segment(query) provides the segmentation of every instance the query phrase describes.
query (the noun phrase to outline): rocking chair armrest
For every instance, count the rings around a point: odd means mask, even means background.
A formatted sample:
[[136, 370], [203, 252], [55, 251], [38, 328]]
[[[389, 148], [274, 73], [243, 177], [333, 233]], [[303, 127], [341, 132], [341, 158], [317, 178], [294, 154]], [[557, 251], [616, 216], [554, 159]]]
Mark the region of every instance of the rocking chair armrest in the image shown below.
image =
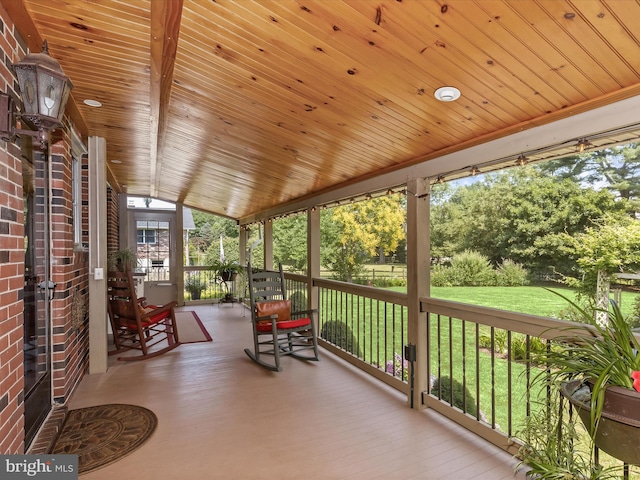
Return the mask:
[[176, 306], [177, 306], [177, 302], [174, 301], [159, 307], [153, 309], [148, 312], [141, 314], [141, 320], [156, 316], [160, 314], [165, 312], [170, 311]]
[[278, 316], [278, 314], [270, 314], [272, 315], [264, 316], [256, 316], [256, 321], [275, 320], [277, 320]]

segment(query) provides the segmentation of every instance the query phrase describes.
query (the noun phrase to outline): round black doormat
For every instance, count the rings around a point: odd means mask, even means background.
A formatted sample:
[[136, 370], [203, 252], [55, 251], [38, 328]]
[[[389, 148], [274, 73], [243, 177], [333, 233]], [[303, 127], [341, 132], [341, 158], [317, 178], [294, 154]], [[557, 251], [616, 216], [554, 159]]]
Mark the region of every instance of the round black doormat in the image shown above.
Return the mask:
[[62, 429], [51, 451], [52, 454], [75, 454], [79, 456], [78, 462], [79, 474], [86, 473], [108, 465], [126, 456], [142, 445], [151, 435], [157, 426], [157, 417], [153, 412], [143, 407], [125, 404], [108, 404], [73, 410], [69, 410]]

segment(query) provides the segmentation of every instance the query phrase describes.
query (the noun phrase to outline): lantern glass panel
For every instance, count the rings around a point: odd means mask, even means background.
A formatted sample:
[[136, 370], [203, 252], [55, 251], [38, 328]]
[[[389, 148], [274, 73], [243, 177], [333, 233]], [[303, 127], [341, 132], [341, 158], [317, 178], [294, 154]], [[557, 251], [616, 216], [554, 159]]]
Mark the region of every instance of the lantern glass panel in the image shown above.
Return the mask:
[[22, 98], [24, 111], [28, 115], [38, 114], [38, 91], [36, 77], [36, 69], [32, 65], [27, 68], [16, 68], [16, 72]]
[[38, 75], [39, 107], [39, 113], [45, 116], [57, 118], [60, 111], [61, 98], [61, 94], [63, 86], [63, 81], [59, 78], [53, 76], [42, 70], [39, 70]]

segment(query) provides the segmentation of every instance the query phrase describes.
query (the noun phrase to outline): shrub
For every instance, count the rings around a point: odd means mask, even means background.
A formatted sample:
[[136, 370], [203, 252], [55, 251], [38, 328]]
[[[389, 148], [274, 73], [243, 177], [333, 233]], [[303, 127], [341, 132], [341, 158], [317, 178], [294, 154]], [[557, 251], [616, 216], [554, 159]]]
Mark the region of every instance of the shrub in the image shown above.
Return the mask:
[[307, 299], [305, 293], [301, 291], [296, 291], [290, 295], [291, 305], [291, 312], [295, 312], [307, 310], [308, 306], [307, 305]]
[[[507, 354], [507, 331], [503, 329], [494, 329], [493, 342], [493, 351], [498, 354]], [[486, 333], [482, 333], [479, 337], [478, 343], [480, 347], [492, 350], [492, 342], [491, 335]]]
[[[473, 416], [477, 416], [477, 407], [475, 399], [467, 387], [463, 387], [462, 383], [455, 379], [451, 380], [449, 376], [443, 376], [436, 379], [433, 384], [431, 391], [432, 394], [460, 409]], [[453, 402], [451, 399], [452, 397], [451, 392], [453, 391]]]
[[452, 277], [453, 271], [450, 266], [439, 265], [433, 265], [431, 270], [430, 277], [430, 285], [437, 287], [446, 287], [457, 286], [454, 282]]
[[430, 282], [432, 286], [442, 287], [459, 286], [520, 286], [529, 284], [529, 272], [521, 265], [509, 259], [504, 259], [502, 263], [494, 270], [487, 257], [477, 252], [471, 251], [466, 251], [453, 257], [450, 266], [438, 264], [432, 266]]
[[487, 257], [477, 252], [468, 250], [453, 257], [451, 267], [453, 271], [454, 278], [460, 279], [459, 285], [468, 286], [492, 285], [494, 282], [494, 274], [493, 269]]
[[373, 281], [373, 285], [380, 288], [399, 287], [406, 287], [407, 283], [405, 279], [398, 277], [381, 277], [377, 278]]
[[504, 259], [502, 263], [497, 268], [495, 273], [496, 283], [499, 286], [521, 286], [529, 284], [529, 275], [527, 270], [521, 265], [509, 259]]
[[536, 357], [542, 355], [546, 352], [546, 343], [541, 339], [537, 337], [530, 337], [529, 346], [530, 354], [527, 353], [526, 337], [521, 334], [515, 334], [512, 340], [511, 355], [513, 360], [522, 362], [526, 361], [532, 357]]
[[492, 349], [491, 337], [490, 336], [485, 334], [481, 334], [478, 339], [478, 343], [479, 347], [484, 348], [490, 350]]
[[394, 352], [394, 356], [393, 360], [388, 360], [385, 365], [385, 372], [390, 374], [395, 377], [400, 378], [404, 381], [408, 381], [409, 366], [409, 362], [396, 352]]
[[323, 324], [320, 333], [320, 337], [327, 341], [360, 358], [363, 357], [358, 343], [350, 327], [345, 323], [336, 319], [335, 321], [328, 321]]
[[[512, 333], [511, 338], [511, 359], [515, 361], [525, 361], [529, 358], [527, 351], [526, 336], [518, 333]], [[494, 352], [500, 355], [508, 355], [508, 338], [506, 330], [499, 329], [495, 329], [494, 336]], [[529, 342], [529, 352], [534, 355], [546, 353], [546, 343], [541, 339], [537, 337], [530, 337]], [[491, 336], [487, 334], [481, 334], [478, 339], [478, 343], [481, 348], [485, 348], [491, 350], [492, 347]]]
[[359, 276], [353, 280], [353, 284], [372, 286], [380, 288], [399, 287], [406, 287], [407, 283], [406, 279], [404, 278], [393, 276], [377, 276], [373, 279], [366, 276]]

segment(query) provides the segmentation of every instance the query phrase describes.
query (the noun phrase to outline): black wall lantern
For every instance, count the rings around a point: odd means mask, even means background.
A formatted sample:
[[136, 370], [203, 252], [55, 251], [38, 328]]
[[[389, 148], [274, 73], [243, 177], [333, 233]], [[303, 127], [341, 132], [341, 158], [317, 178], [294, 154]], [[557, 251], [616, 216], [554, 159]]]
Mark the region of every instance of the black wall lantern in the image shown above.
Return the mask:
[[[22, 99], [22, 111], [16, 112], [13, 100], [8, 94], [0, 93], [0, 134], [5, 141], [9, 141], [15, 136], [24, 134], [37, 137], [42, 148], [45, 148], [48, 142], [49, 131], [62, 126], [62, 119], [70, 91], [73, 85], [56, 60], [49, 56], [47, 44], [45, 39], [42, 53], [31, 53], [25, 56], [20, 62], [11, 65], [17, 78]], [[32, 130], [15, 129], [17, 117]]]

